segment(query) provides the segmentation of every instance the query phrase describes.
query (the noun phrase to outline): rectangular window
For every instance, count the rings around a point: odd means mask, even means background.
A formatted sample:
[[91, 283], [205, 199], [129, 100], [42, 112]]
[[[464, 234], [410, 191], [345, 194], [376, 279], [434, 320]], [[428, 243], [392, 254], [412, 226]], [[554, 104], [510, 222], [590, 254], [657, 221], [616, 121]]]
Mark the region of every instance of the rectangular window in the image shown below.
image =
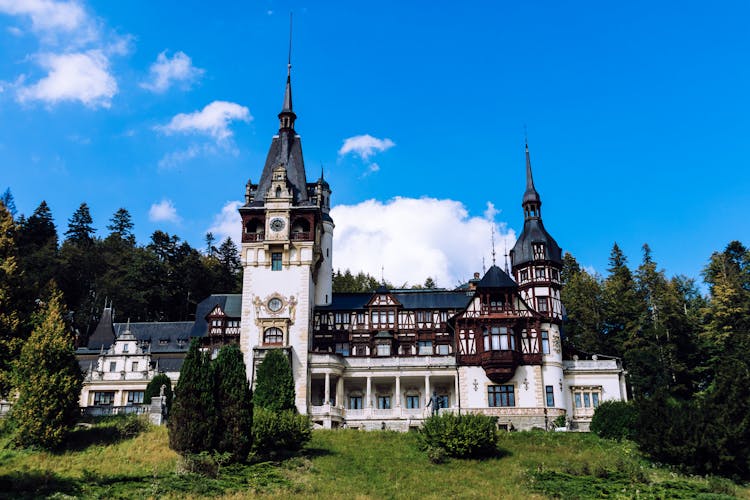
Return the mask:
[[144, 391], [128, 391], [127, 401], [128, 405], [137, 404], [143, 404], [144, 398]]
[[582, 393], [578, 392], [576, 392], [575, 395], [575, 407], [578, 408], [582, 408]]
[[549, 335], [547, 331], [541, 331], [542, 348], [542, 352], [545, 354], [549, 354], [550, 352]]
[[129, 351], [129, 343], [124, 343], [123, 346], [123, 353], [128, 353]]
[[272, 260], [272, 271], [278, 271], [282, 270], [282, 253], [280, 252], [274, 252], [271, 254]]
[[493, 385], [488, 387], [488, 405], [491, 407], [511, 407], [515, 406], [514, 387], [513, 385]]
[[449, 355], [450, 353], [450, 346], [447, 344], [439, 344], [437, 347], [438, 354], [441, 355]]
[[528, 270], [523, 270], [521, 271], [520, 272], [520, 281], [523, 282], [527, 281], [528, 279]]
[[594, 408], [598, 408], [599, 404], [599, 394], [595, 392], [592, 393], [592, 398], [593, 406]]
[[361, 325], [365, 324], [365, 317], [366, 317], [365, 313], [357, 313], [357, 323]]
[[362, 396], [350, 396], [349, 401], [349, 409], [357, 410], [362, 409]]
[[389, 396], [378, 396], [378, 409], [391, 409], [391, 397]]
[[114, 400], [115, 393], [107, 391], [108, 392], [94, 392], [94, 398], [93, 405], [112, 405]]
[[138, 367], [139, 363], [137, 361], [133, 361], [131, 367], [131, 371], [135, 372], [138, 371]]
[[555, 406], [554, 399], [554, 393], [553, 386], [545, 386], [546, 399], [546, 403], [547, 407], [553, 407]]
[[591, 407], [590, 397], [590, 393], [589, 392], [585, 392], [583, 393], [584, 407], [587, 408]]
[[407, 409], [416, 409], [420, 408], [419, 396], [413, 395], [407, 395], [406, 397], [406, 401]]
[[433, 355], [432, 341], [419, 341], [418, 344], [418, 354], [421, 355]]
[[336, 343], [335, 346], [335, 352], [343, 356], [349, 356], [349, 343]]
[[391, 348], [390, 344], [378, 344], [377, 347], [377, 355], [380, 356], [390, 356], [391, 354]]
[[551, 278], [556, 281], [559, 281], [559, 274], [558, 270], [554, 269], [552, 269], [551, 272]]
[[537, 297], [537, 303], [538, 307], [537, 308], [538, 312], [543, 313], [545, 313], [549, 311], [548, 302], [548, 297], [544, 296], [539, 296], [541, 297]]
[[109, 370], [111, 372], [115, 372], [116, 370], [116, 362], [111, 360]]
[[545, 268], [535, 268], [535, 278], [540, 279], [544, 279], [545, 277]]

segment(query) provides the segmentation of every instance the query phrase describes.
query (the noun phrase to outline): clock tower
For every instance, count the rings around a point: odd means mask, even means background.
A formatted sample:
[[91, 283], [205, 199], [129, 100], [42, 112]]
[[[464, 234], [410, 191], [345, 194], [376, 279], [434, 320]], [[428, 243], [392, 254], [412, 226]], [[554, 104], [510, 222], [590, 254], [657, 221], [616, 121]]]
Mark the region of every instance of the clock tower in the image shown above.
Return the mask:
[[283, 349], [289, 358], [295, 382], [296, 407], [302, 413], [307, 413], [309, 398], [308, 358], [312, 339], [312, 314], [315, 306], [329, 305], [332, 298], [332, 240], [334, 224], [329, 214], [331, 189], [322, 174], [317, 182], [307, 183], [300, 137], [294, 129], [296, 117], [292, 107], [291, 65], [289, 65], [282, 111], [278, 114], [280, 125], [278, 134], [274, 136], [258, 183], [247, 182], [245, 194], [245, 203], [239, 210], [242, 221], [241, 257], [243, 268], [242, 309], [240, 343], [248, 370], [248, 378], [254, 383], [257, 366], [269, 349]]

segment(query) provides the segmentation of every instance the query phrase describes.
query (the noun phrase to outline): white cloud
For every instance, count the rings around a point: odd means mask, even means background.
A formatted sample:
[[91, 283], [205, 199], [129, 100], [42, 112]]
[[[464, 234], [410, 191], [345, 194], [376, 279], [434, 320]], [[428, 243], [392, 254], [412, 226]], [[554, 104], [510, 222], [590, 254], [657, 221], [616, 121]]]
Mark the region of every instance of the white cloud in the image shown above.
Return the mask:
[[364, 134], [345, 139], [343, 144], [337, 153], [341, 156], [351, 153], [358, 155], [361, 159], [367, 161], [369, 157], [378, 152], [382, 152], [396, 145], [392, 140], [387, 138], [383, 139], [379, 139], [368, 134]]
[[83, 7], [78, 1], [28, 0], [0, 0], [0, 12], [11, 15], [30, 17], [33, 29], [37, 31], [61, 31], [72, 32], [78, 30], [88, 23], [89, 19]]
[[238, 209], [243, 203], [239, 201], [230, 201], [225, 204], [220, 213], [215, 216], [212, 225], [206, 230], [215, 236], [216, 240], [220, 242], [226, 239], [226, 237], [231, 237], [234, 242], [238, 244], [241, 240], [241, 220]]
[[148, 81], [141, 83], [141, 87], [153, 92], [159, 93], [164, 92], [170, 88], [174, 83], [182, 83], [186, 88], [191, 83], [200, 78], [205, 70], [193, 66], [191, 58], [181, 51], [176, 52], [171, 59], [166, 54], [166, 50], [157, 55], [157, 60], [150, 66], [149, 77]]
[[205, 106], [202, 110], [191, 113], [181, 113], [173, 117], [169, 124], [156, 128], [168, 134], [178, 133], [191, 134], [201, 134], [210, 136], [220, 142], [231, 138], [232, 132], [229, 128], [230, 123], [236, 120], [248, 122], [253, 119], [248, 108], [235, 103], [223, 101], [215, 101]]
[[7, 32], [14, 36], [19, 36], [23, 35], [23, 31], [17, 27], [12, 26], [7, 28]]
[[[395, 198], [385, 203], [375, 200], [370, 200], [354, 205], [338, 205], [330, 213], [337, 227], [334, 232], [333, 269], [363, 271], [379, 278], [383, 266], [385, 279], [399, 287], [406, 281], [410, 285], [423, 283], [429, 275], [442, 287], [450, 288], [471, 278], [474, 272], [481, 272], [484, 257], [487, 268], [491, 265], [491, 237], [493, 220], [482, 217], [471, 217], [462, 203], [447, 199], [441, 200], [430, 198]], [[498, 266], [504, 267], [504, 252], [515, 243], [515, 233], [500, 222], [495, 237]]]
[[46, 54], [39, 56], [39, 61], [42, 66], [49, 71], [48, 75], [35, 83], [19, 89], [17, 97], [20, 102], [38, 100], [53, 104], [63, 101], [78, 101], [91, 108], [101, 107], [110, 108], [111, 100], [118, 90], [117, 82], [109, 70], [109, 59], [99, 50], [91, 50], [87, 52], [60, 54]]
[[161, 202], [152, 204], [149, 210], [149, 220], [153, 222], [171, 222], [176, 223], [181, 220], [171, 200], [163, 199]]

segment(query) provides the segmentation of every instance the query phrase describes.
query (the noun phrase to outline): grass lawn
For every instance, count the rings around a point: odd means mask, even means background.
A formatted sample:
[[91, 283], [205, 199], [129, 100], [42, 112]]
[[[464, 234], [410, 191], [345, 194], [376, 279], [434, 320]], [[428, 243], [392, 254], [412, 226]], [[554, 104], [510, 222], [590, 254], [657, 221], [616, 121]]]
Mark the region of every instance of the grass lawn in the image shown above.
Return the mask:
[[416, 433], [346, 431], [314, 431], [312, 441], [302, 455], [274, 463], [266, 462], [249, 465], [224, 467], [216, 479], [175, 474], [177, 455], [168, 448], [166, 428], [153, 427], [132, 439], [114, 440], [113, 424], [104, 422], [89, 429], [77, 429], [72, 441], [72, 449], [58, 454], [8, 449], [7, 438], [0, 438], [0, 498], [35, 498], [51, 496], [58, 498], [200, 498], [204, 497], [239, 498], [287, 498], [291, 497], [335, 499], [398, 498], [682, 498], [750, 498], [750, 489], [716, 478], [689, 477], [652, 465], [641, 457], [632, 443], [614, 443], [589, 434], [525, 432], [503, 434], [498, 457], [486, 460], [452, 460], [440, 465], [431, 464], [419, 448]]

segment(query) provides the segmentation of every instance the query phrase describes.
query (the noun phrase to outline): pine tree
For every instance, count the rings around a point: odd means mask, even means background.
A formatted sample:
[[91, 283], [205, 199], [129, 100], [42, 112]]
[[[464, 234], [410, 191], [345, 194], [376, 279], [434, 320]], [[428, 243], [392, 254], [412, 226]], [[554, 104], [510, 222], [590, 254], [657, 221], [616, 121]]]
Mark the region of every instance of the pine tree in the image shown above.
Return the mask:
[[75, 422], [79, 412], [78, 403], [83, 377], [74, 352], [72, 334], [63, 321], [62, 294], [55, 290], [41, 312], [41, 323], [35, 328], [27, 342], [23, 346], [13, 374], [14, 389], [18, 391], [18, 398], [12, 409], [11, 414], [15, 427], [14, 441], [22, 446], [38, 446], [44, 448], [53, 448], [61, 446]]
[[615, 242], [610, 257], [609, 274], [604, 282], [604, 292], [603, 296], [604, 314], [603, 330], [605, 342], [603, 348], [606, 354], [622, 356], [627, 346], [635, 345], [642, 334], [641, 323], [646, 313], [645, 308], [645, 303], [639, 295], [631, 272], [627, 265], [627, 259], [617, 244]]
[[68, 230], [65, 233], [67, 240], [79, 245], [88, 245], [92, 244], [95, 230], [92, 226], [93, 222], [88, 205], [84, 201], [74, 213], [69, 220]]
[[240, 291], [241, 285], [241, 265], [238, 248], [229, 236], [220, 246], [216, 254], [216, 257], [220, 264], [220, 276], [217, 284], [219, 292], [226, 293], [235, 293]]
[[170, 448], [183, 455], [189, 455], [211, 450], [216, 430], [216, 411], [214, 397], [213, 380], [209, 356], [200, 351], [198, 339], [192, 341], [187, 355], [181, 368], [179, 380], [175, 389], [175, 395], [172, 407], [172, 412], [168, 419], [169, 441]]
[[16, 247], [16, 226], [10, 213], [0, 200], [0, 396], [7, 395], [10, 384], [9, 378], [11, 362], [16, 356], [22, 344], [20, 328], [21, 326], [18, 311], [18, 304], [14, 292], [17, 288], [20, 281], [18, 259]]
[[565, 325], [565, 342], [576, 351], [581, 351], [589, 354], [604, 353], [608, 351], [602, 335], [604, 319], [602, 307], [603, 297], [602, 285], [599, 279], [580, 267], [574, 257], [570, 253], [565, 253], [563, 260], [562, 278], [564, 284], [561, 297], [566, 310]]
[[246, 368], [241, 351], [237, 345], [232, 344], [222, 348], [214, 362], [215, 399], [217, 407], [217, 429], [215, 443], [217, 452], [231, 453], [233, 461], [240, 462], [246, 459], [252, 445], [252, 438], [251, 434], [253, 419], [252, 392], [248, 383]]
[[128, 241], [133, 245], [135, 242], [135, 238], [132, 231], [134, 226], [131, 215], [127, 209], [123, 208], [119, 208], [115, 213], [110, 220], [110, 224], [106, 227], [111, 231], [111, 235], [116, 235], [120, 238]]
[[13, 195], [10, 189], [11, 188], [7, 188], [0, 197], [0, 201], [6, 208], [10, 214], [13, 219], [15, 219], [17, 215], [17, 211]]
[[295, 400], [295, 388], [290, 361], [281, 349], [273, 349], [268, 351], [257, 369], [256, 382], [256, 387], [253, 401], [256, 407], [261, 407], [276, 412], [296, 409]]

